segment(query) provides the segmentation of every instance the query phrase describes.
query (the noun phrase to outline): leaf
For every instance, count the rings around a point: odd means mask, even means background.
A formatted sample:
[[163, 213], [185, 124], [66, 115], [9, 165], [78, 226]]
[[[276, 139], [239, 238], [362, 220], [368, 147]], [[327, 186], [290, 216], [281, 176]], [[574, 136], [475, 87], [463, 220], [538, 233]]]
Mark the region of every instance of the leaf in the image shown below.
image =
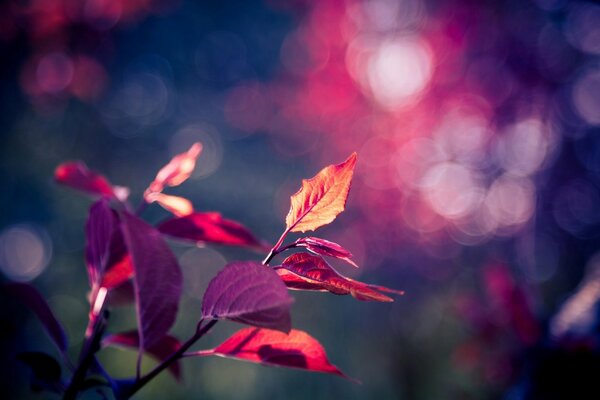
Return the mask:
[[37, 392], [45, 390], [57, 393], [62, 393], [64, 386], [61, 380], [62, 373], [60, 364], [52, 357], [42, 352], [24, 352], [17, 355], [17, 359], [31, 368], [32, 376], [31, 389]]
[[92, 285], [96, 284], [106, 267], [109, 256], [109, 249], [112, 235], [115, 228], [118, 224], [118, 220], [114, 212], [110, 207], [107, 200], [103, 198], [99, 200], [91, 206], [86, 226], [86, 241], [85, 256], [88, 269], [88, 274]]
[[359, 267], [351, 260], [352, 254], [347, 250], [338, 244], [324, 239], [313, 237], [306, 237], [297, 240], [295, 243], [297, 247], [303, 247], [313, 253], [318, 255], [334, 257], [345, 261], [357, 268]]
[[154, 180], [149, 186], [145, 193], [145, 196], [153, 192], [162, 192], [165, 186], [175, 186], [179, 185], [189, 178], [195, 167], [196, 161], [202, 150], [202, 145], [198, 142], [192, 145], [188, 150], [173, 157], [169, 163], [160, 169]]
[[164, 335], [169, 331], [175, 320], [182, 288], [182, 275], [175, 257], [157, 230], [142, 220], [126, 212], [121, 213], [122, 221], [122, 227], [126, 245], [130, 253], [134, 271], [134, 284], [138, 323], [138, 328], [140, 335], [140, 349], [147, 350], [159, 342]]
[[68, 347], [68, 343], [66, 335], [62, 326], [56, 318], [41, 294], [32, 286], [28, 284], [12, 282], [4, 284], [4, 288], [8, 294], [16, 298], [35, 313], [41, 322], [50, 337], [61, 351], [65, 353]]
[[237, 222], [222, 217], [219, 213], [213, 212], [200, 213], [199, 211], [183, 217], [166, 220], [157, 226], [162, 233], [180, 239], [190, 240], [196, 242], [211, 243], [223, 245], [240, 246], [257, 248], [265, 250], [265, 246], [245, 227]]
[[345, 295], [349, 294], [358, 300], [367, 301], [372, 301], [391, 302], [393, 299], [379, 292], [384, 292], [398, 294], [403, 294], [403, 292], [381, 286], [366, 284], [343, 276], [336, 271], [324, 260], [320, 257], [311, 255], [304, 253], [297, 253], [286, 258], [281, 266], [274, 268], [280, 277], [290, 289], [303, 290], [328, 291], [337, 295]]
[[150, 202], [156, 202], [160, 205], [165, 209], [170, 212], [176, 216], [180, 217], [188, 215], [194, 212], [192, 203], [188, 199], [178, 196], [166, 195], [162, 193], [156, 192], [151, 192], [146, 197], [146, 201]]
[[357, 154], [353, 153], [342, 164], [327, 166], [311, 179], [302, 180], [302, 186], [298, 192], [291, 196], [291, 207], [286, 218], [287, 230], [293, 232], [304, 232], [313, 230], [330, 223], [344, 210], [353, 175]]
[[213, 355], [242, 360], [272, 366], [302, 369], [315, 372], [329, 373], [350, 379], [334, 365], [329, 362], [324, 349], [318, 341], [306, 333], [300, 330], [293, 329], [287, 334], [274, 330], [254, 328], [245, 328], [233, 334], [230, 338], [214, 349], [190, 354], [201, 356]]
[[288, 332], [291, 328], [291, 321], [289, 310], [293, 300], [289, 295], [285, 286], [274, 271], [257, 262], [247, 261], [249, 262], [234, 262], [225, 266], [209, 284], [203, 298], [202, 309], [202, 318], [221, 319], [226, 319], [251, 325]]
[[67, 162], [59, 165], [55, 171], [55, 180], [59, 183], [80, 191], [97, 196], [103, 196], [114, 197], [114, 191], [112, 186], [105, 177], [93, 171], [89, 170], [85, 163], [78, 161], [73, 162]]
[[108, 257], [105, 269], [101, 279], [100, 286], [108, 289], [112, 289], [121, 285], [134, 276], [134, 270], [131, 256], [127, 248], [120, 221], [119, 220], [119, 225], [113, 232], [110, 243]]
[[[178, 339], [169, 335], [165, 335], [158, 342], [146, 350], [148, 354], [149, 354], [159, 362], [163, 361], [182, 346], [181, 345]], [[130, 331], [128, 332], [120, 333], [111, 335], [103, 339], [103, 346], [107, 346], [111, 345], [135, 349], [139, 349], [139, 337], [137, 331]], [[173, 375], [176, 380], [181, 381], [181, 367], [179, 361], [176, 361], [168, 367], [169, 372]]]

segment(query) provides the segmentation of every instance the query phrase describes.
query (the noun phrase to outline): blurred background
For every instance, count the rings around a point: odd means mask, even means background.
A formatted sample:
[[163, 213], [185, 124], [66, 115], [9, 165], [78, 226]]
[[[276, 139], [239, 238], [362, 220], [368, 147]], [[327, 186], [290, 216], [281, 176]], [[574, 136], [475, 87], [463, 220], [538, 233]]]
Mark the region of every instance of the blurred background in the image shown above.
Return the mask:
[[[358, 385], [330, 376], [256, 366], [222, 359], [186, 360], [183, 385], [165, 374], [139, 393], [138, 398], [285, 399], [525, 399], [600, 398], [597, 375], [600, 370], [600, 4], [562, 0], [429, 0], [235, 1], [211, 2], [144, 0], [7, 0], [0, 5], [0, 259], [1, 281], [30, 282], [42, 291], [68, 331], [73, 356], [79, 351], [87, 317], [87, 279], [83, 261], [84, 225], [91, 200], [52, 183], [53, 170], [62, 161], [80, 159], [118, 185], [130, 186], [135, 203], [160, 166], [198, 140], [205, 146], [195, 173], [187, 183], [169, 192], [190, 198], [199, 211], [216, 211], [241, 222], [272, 244], [282, 232], [290, 198], [303, 179], [357, 151], [359, 160], [346, 212], [316, 234], [349, 248], [361, 269], [336, 264], [342, 274], [407, 291], [392, 304], [369, 303], [318, 293], [294, 293], [293, 324], [322, 341], [332, 362], [364, 383]], [[0, 314], [3, 387], [9, 398], [37, 398], [28, 391], [28, 368], [14, 361], [15, 354], [27, 350], [54, 351], [36, 318], [21, 306], [4, 301]], [[201, 295], [211, 277], [230, 260], [262, 258], [260, 254], [223, 247], [196, 248], [173, 243], [185, 275], [185, 292], [174, 334], [186, 339], [199, 316]], [[108, 348], [100, 357], [109, 371], [123, 378], [133, 373], [136, 353]], [[197, 348], [214, 346], [239, 326], [221, 323]], [[114, 311], [112, 331], [134, 327], [131, 308]], [[155, 223], [168, 215], [154, 206], [143, 215]]]

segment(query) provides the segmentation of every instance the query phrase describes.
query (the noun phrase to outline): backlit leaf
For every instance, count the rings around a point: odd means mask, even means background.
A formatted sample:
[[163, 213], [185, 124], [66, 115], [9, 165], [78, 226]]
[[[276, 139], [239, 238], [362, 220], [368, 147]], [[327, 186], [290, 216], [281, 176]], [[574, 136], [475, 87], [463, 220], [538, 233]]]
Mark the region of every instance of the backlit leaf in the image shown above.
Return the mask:
[[225, 319], [265, 328], [275, 329], [287, 332], [291, 329], [291, 321], [289, 312], [290, 306], [293, 301], [281, 280], [274, 271], [257, 262], [247, 261], [249, 262], [233, 262], [224, 267], [210, 283], [203, 297], [202, 310], [202, 318]]
[[130, 254], [134, 272], [134, 284], [141, 349], [147, 350], [159, 342], [164, 335], [169, 331], [175, 320], [182, 288], [182, 275], [175, 257], [157, 230], [137, 217], [123, 211], [122, 215], [122, 228], [127, 248]]
[[165, 186], [175, 186], [179, 185], [189, 178], [195, 167], [196, 161], [202, 150], [202, 146], [201, 143], [194, 143], [187, 151], [179, 154], [172, 158], [170, 162], [162, 168], [159, 171], [155, 178], [146, 191], [146, 195], [153, 192], [161, 192]]
[[187, 199], [182, 197], [169, 195], [157, 192], [151, 192], [146, 197], [146, 201], [151, 202], [156, 202], [160, 205], [165, 209], [170, 212], [176, 216], [180, 217], [188, 215], [193, 213], [193, 206], [191, 202]]
[[309, 371], [333, 374], [347, 378], [337, 367], [329, 362], [324, 349], [318, 341], [303, 331], [294, 329], [287, 334], [274, 330], [254, 328], [246, 328], [237, 332], [215, 349], [194, 353], [199, 356], [214, 355], [229, 358], [238, 359], [265, 365], [301, 369]]
[[[167, 358], [181, 346], [181, 345], [178, 339], [169, 335], [165, 335], [158, 342], [146, 350], [147, 353], [160, 362]], [[103, 339], [103, 346], [107, 346], [111, 345], [134, 349], [139, 349], [139, 337], [137, 331], [130, 331], [128, 332], [120, 333], [111, 335]], [[168, 368], [169, 372], [179, 381], [181, 380], [181, 369], [179, 361], [174, 361]]]
[[327, 166], [312, 178], [303, 180], [301, 189], [291, 197], [291, 207], [286, 218], [287, 229], [292, 232], [304, 232], [314, 230], [333, 221], [339, 213], [344, 210], [353, 175], [357, 154], [353, 153], [349, 158], [340, 164]]
[[347, 250], [338, 244], [324, 239], [313, 237], [306, 237], [299, 239], [295, 242], [297, 247], [303, 247], [315, 254], [333, 257], [341, 259], [358, 268], [358, 266], [351, 260], [352, 254]]
[[73, 162], [67, 162], [58, 166], [55, 171], [55, 180], [59, 183], [63, 184], [72, 188], [78, 190], [97, 196], [105, 196], [114, 197], [114, 191], [112, 186], [105, 177], [93, 171], [89, 170], [85, 163], [78, 161]]
[[336, 271], [324, 260], [320, 257], [311, 255], [304, 253], [297, 253], [286, 258], [281, 266], [274, 268], [280, 277], [290, 289], [303, 290], [327, 291], [337, 295], [345, 295], [349, 294], [359, 300], [368, 301], [372, 301], [391, 302], [393, 299], [379, 292], [384, 292], [398, 294], [403, 294], [403, 292], [381, 286], [366, 284], [343, 276]]
[[118, 225], [118, 219], [114, 212], [110, 207], [107, 199], [101, 199], [91, 206], [86, 226], [86, 240], [85, 257], [88, 268], [88, 272], [91, 284], [94, 285], [102, 274], [108, 260], [110, 243], [113, 232]]
[[197, 212], [183, 217], [169, 219], [159, 224], [157, 228], [164, 234], [177, 238], [197, 242], [236, 246], [243, 246], [264, 249], [265, 247], [247, 228], [235, 221], [223, 218], [219, 213], [213, 212]]
[[2, 285], [7, 293], [21, 302], [35, 313], [42, 323], [48, 334], [62, 352], [66, 352], [68, 345], [67, 337], [61, 324], [56, 318], [41, 294], [32, 286], [28, 284], [12, 282]]
[[113, 231], [109, 248], [109, 253], [105, 269], [101, 278], [100, 286], [108, 289], [112, 289], [122, 284], [134, 276], [134, 269], [132, 264], [132, 260], [126, 245], [121, 225], [119, 227]]

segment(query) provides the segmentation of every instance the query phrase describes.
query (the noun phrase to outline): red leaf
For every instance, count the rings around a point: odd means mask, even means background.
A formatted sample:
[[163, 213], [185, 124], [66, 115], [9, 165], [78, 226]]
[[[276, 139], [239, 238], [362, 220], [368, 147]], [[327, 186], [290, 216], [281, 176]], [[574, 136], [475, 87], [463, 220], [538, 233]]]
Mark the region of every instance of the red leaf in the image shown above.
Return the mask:
[[48, 334], [62, 352], [66, 352], [68, 345], [67, 337], [61, 324], [56, 318], [43, 297], [34, 287], [28, 284], [12, 282], [2, 285], [8, 294], [16, 298], [36, 314], [46, 330]]
[[333, 374], [350, 379], [334, 365], [330, 363], [323, 348], [319, 342], [305, 332], [294, 329], [288, 334], [268, 329], [246, 328], [237, 332], [216, 348], [208, 351], [201, 351], [191, 355], [197, 355], [201, 356], [212, 355], [243, 360], [266, 365], [303, 369], [309, 371]]
[[177, 238], [199, 242], [219, 244], [223, 245], [244, 246], [265, 249], [264, 245], [244, 226], [234, 221], [223, 218], [219, 213], [213, 212], [204, 213], [197, 212], [183, 217], [170, 219], [161, 223], [157, 228], [164, 234]]
[[162, 168], [159, 171], [154, 180], [149, 186], [145, 193], [145, 196], [153, 192], [162, 192], [165, 186], [175, 186], [179, 185], [189, 178], [195, 167], [196, 161], [202, 150], [202, 146], [201, 143], [195, 143], [185, 152], [179, 154], [172, 158], [170, 162]]
[[353, 153], [349, 158], [340, 164], [327, 166], [312, 178], [303, 180], [301, 189], [291, 197], [291, 207], [286, 218], [287, 230], [293, 232], [304, 232], [316, 229], [331, 222], [344, 210], [358, 154]]
[[333, 257], [342, 259], [358, 269], [358, 266], [351, 260], [352, 254], [347, 250], [338, 244], [324, 239], [313, 237], [306, 237], [297, 240], [295, 243], [297, 247], [304, 247], [314, 254]]
[[379, 292], [385, 292], [397, 294], [403, 294], [403, 292], [379, 286], [362, 283], [343, 276], [338, 273], [324, 260], [318, 256], [314, 256], [304, 253], [297, 253], [286, 258], [281, 266], [275, 268], [283, 281], [290, 289], [303, 290], [328, 291], [334, 294], [341, 295], [345, 295], [349, 294], [358, 300], [367, 301], [372, 301], [391, 302], [393, 299]]
[[257, 262], [235, 262], [227, 265], [211, 281], [204, 295], [202, 305], [202, 318], [225, 319], [271, 329], [277, 329], [288, 333], [291, 328], [291, 321], [289, 313], [289, 309], [293, 300], [289, 295], [285, 286], [274, 271]]
[[141, 348], [147, 350], [159, 342], [164, 335], [169, 331], [175, 320], [182, 288], [182, 275], [175, 257], [157, 230], [142, 220], [126, 212], [122, 212], [122, 228], [127, 248], [130, 254], [135, 273], [134, 278], [138, 324], [140, 335]]
[[188, 215], [193, 213], [193, 206], [191, 202], [187, 199], [182, 197], [169, 195], [157, 192], [153, 192], [146, 195], [146, 201], [150, 202], [156, 202], [168, 211], [176, 216], [180, 217]]
[[100, 284], [101, 287], [105, 287], [108, 289], [112, 289], [122, 284], [134, 276], [134, 270], [131, 257], [128, 251], [120, 224], [111, 237], [111, 241], [109, 249], [109, 254], [105, 269]]
[[[158, 342], [146, 350], [147, 353], [160, 362], [164, 360], [177, 350], [178, 350], [181, 345], [178, 339], [169, 335], [165, 335]], [[111, 335], [103, 339], [103, 346], [107, 346], [111, 345], [135, 349], [139, 349], [139, 337], [137, 331], [130, 331], [128, 332], [120, 333]], [[168, 367], [169, 372], [174, 376], [176, 380], [181, 381], [181, 369], [179, 361], [176, 361]]]
[[59, 183], [63, 184], [72, 188], [78, 190], [94, 195], [114, 197], [114, 190], [112, 186], [105, 177], [93, 171], [89, 170], [85, 163], [80, 161], [64, 163], [58, 166], [55, 171], [55, 180]]

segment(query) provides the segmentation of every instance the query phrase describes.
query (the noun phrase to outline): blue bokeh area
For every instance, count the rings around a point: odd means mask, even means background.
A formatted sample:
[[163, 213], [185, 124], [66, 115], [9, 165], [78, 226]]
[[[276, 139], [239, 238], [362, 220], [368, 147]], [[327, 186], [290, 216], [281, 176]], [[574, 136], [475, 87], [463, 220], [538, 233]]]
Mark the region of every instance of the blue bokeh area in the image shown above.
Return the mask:
[[[54, 183], [54, 169], [64, 161], [81, 160], [117, 185], [128, 187], [135, 206], [160, 167], [198, 141], [204, 148], [191, 179], [167, 192], [190, 199], [198, 211], [216, 211], [247, 226], [260, 238], [274, 244], [284, 227], [291, 194], [324, 166], [342, 161], [356, 150], [358, 162], [346, 209], [333, 223], [309, 234], [337, 242], [352, 252], [359, 270], [333, 259], [336, 269], [354, 279], [406, 291], [392, 303], [361, 302], [349, 296], [294, 291], [293, 327], [307, 331], [323, 344], [331, 361], [361, 385], [336, 377], [215, 358], [184, 360], [182, 384], [165, 373], [138, 393], [137, 398], [285, 399], [541, 399], [600, 398], [596, 375], [600, 368], [600, 138], [600, 7], [596, 2], [553, 0], [504, 1], [370, 0], [198, 2], [194, 1], [128, 0], [10, 0], [0, 4], [0, 280], [32, 283], [47, 299], [68, 333], [70, 358], [76, 359], [87, 323], [89, 290], [84, 261], [84, 227], [92, 199]], [[47, 398], [29, 390], [29, 369], [15, 359], [21, 351], [57, 353], [34, 314], [1, 292], [0, 337], [1, 384], [6, 398]], [[180, 312], [172, 334], [184, 340], [194, 330], [207, 283], [228, 261], [263, 259], [263, 253], [228, 246], [191, 246], [169, 240], [185, 276]], [[136, 353], [108, 347], [98, 357], [109, 372], [122, 379], [135, 373]], [[136, 325], [132, 307], [111, 310], [109, 332], [127, 331]], [[213, 348], [241, 326], [230, 322], [220, 324], [194, 348]], [[169, 216], [157, 204], [149, 206], [142, 217], [153, 224]], [[82, 398], [103, 398], [91, 389]], [[148, 358], [144, 371], [156, 365]]]

